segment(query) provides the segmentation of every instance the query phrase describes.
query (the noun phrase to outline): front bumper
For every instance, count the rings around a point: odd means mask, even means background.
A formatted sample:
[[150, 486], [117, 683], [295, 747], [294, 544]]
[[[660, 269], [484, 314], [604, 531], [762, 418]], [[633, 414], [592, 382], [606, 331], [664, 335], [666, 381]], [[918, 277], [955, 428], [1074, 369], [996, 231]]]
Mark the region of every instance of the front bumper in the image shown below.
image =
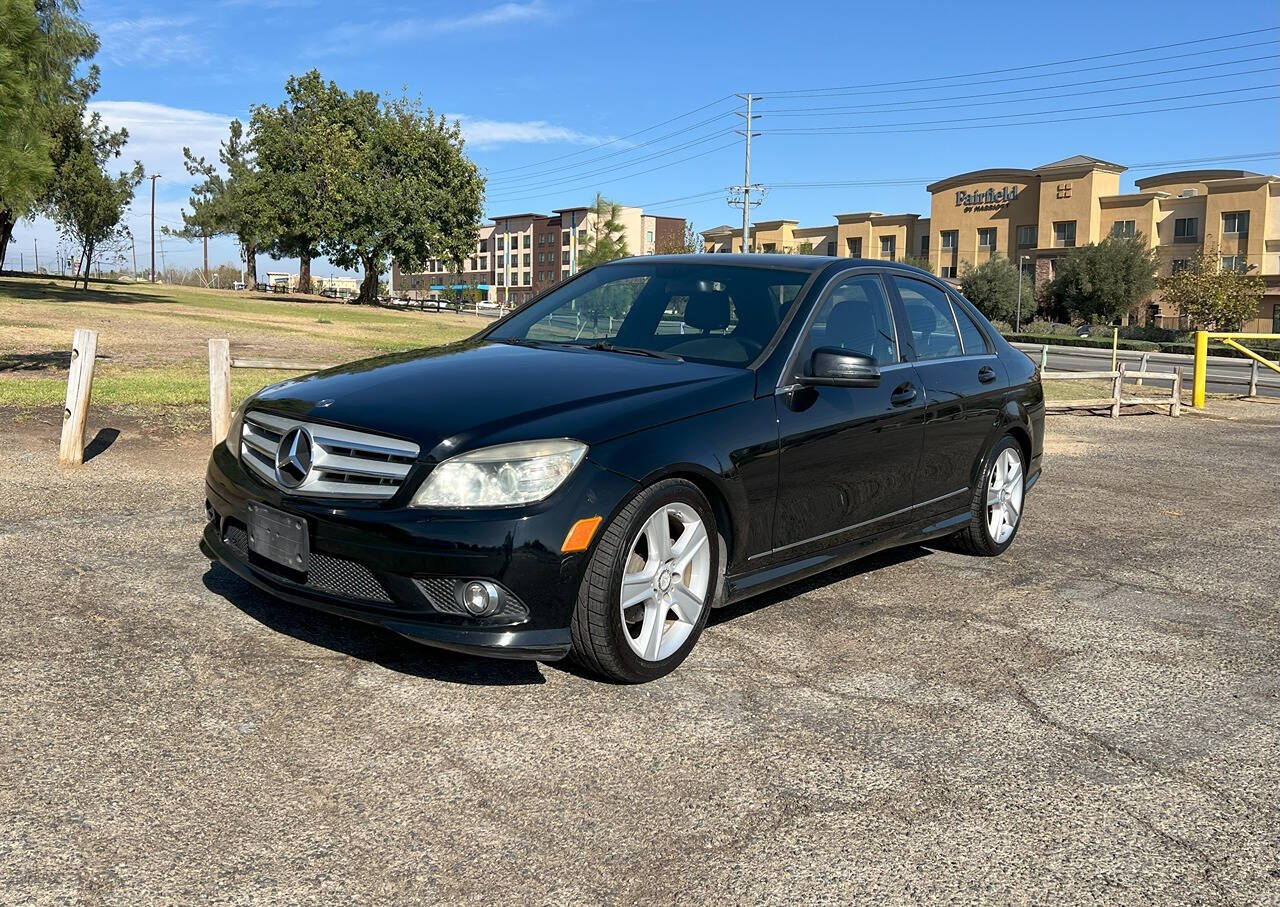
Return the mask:
[[[210, 460], [205, 488], [209, 514], [200, 547], [205, 554], [253, 585], [285, 601], [381, 626], [415, 641], [456, 651], [508, 658], [559, 659], [569, 654], [570, 619], [590, 552], [562, 555], [559, 548], [569, 527], [578, 519], [599, 514], [608, 519], [632, 491], [633, 482], [584, 460], [567, 483], [546, 501], [529, 508], [442, 513], [389, 504], [361, 505], [288, 497], [246, 471], [222, 444], [217, 446]], [[313, 557], [310, 573], [296, 573], [246, 550], [247, 506], [256, 501], [306, 520]], [[467, 579], [489, 580], [510, 594], [514, 604], [494, 616], [480, 618], [441, 610], [442, 596], [430, 594], [439, 584]]]

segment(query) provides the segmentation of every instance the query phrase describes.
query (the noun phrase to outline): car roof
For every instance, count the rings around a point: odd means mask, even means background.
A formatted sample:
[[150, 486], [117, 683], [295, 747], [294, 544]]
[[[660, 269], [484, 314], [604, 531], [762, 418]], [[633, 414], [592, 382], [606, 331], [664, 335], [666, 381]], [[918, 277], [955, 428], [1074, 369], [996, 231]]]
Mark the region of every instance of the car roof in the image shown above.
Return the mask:
[[775, 268], [781, 270], [817, 271], [833, 264], [839, 264], [846, 268], [873, 267], [897, 270], [907, 273], [933, 276], [926, 271], [903, 263], [875, 259], [796, 254], [761, 253], [687, 253], [683, 254], [635, 256], [613, 260], [605, 265], [640, 262], [670, 264], [746, 266], [760, 268]]

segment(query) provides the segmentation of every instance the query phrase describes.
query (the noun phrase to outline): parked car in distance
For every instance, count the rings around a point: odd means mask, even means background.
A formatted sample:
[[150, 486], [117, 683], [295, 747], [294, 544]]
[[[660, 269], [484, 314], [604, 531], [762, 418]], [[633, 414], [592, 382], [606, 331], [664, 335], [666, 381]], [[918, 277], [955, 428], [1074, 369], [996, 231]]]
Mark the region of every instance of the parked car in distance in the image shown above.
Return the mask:
[[423, 643], [486, 655], [549, 659], [570, 656], [605, 678], [632, 683], [661, 677], [687, 658], [712, 610], [892, 546], [943, 538], [973, 555], [1001, 555], [1013, 542], [1042, 461], [1044, 402], [1037, 369], [954, 290], [922, 270], [881, 261], [773, 254], [626, 258], [583, 272], [462, 342], [358, 362], [264, 389], [244, 403], [209, 461], [203, 550], [239, 576], [285, 600], [380, 625]]

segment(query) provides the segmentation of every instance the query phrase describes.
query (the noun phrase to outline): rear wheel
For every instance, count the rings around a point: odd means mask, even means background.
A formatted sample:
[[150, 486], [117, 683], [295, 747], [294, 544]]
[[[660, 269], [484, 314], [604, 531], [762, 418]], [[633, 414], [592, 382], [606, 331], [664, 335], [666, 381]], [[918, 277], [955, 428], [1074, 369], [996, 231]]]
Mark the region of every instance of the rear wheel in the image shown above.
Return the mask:
[[952, 537], [959, 549], [967, 553], [979, 556], [996, 556], [1003, 553], [1011, 544], [1017, 533], [1023, 508], [1025, 491], [1025, 468], [1022, 448], [1014, 437], [1006, 435], [997, 442], [989, 453], [981, 480], [975, 489], [971, 502], [970, 521], [965, 528]]
[[712, 509], [698, 488], [685, 480], [664, 480], [644, 490], [609, 524], [597, 545], [581, 587], [572, 620], [572, 653], [576, 661], [595, 672], [619, 682], [644, 682], [669, 674], [686, 658], [705, 625], [718, 579], [720, 548]]

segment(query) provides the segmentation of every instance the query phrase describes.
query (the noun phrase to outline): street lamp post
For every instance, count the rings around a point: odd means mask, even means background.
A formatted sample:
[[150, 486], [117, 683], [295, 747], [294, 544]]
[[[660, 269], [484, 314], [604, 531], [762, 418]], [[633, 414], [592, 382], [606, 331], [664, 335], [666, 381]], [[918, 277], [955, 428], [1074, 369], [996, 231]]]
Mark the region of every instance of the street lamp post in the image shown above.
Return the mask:
[[1019, 267], [1018, 288], [1017, 305], [1015, 319], [1015, 333], [1019, 333], [1020, 329], [1022, 290], [1024, 263], [1029, 260], [1029, 256], [1025, 255], [1021, 255], [1019, 259]]

